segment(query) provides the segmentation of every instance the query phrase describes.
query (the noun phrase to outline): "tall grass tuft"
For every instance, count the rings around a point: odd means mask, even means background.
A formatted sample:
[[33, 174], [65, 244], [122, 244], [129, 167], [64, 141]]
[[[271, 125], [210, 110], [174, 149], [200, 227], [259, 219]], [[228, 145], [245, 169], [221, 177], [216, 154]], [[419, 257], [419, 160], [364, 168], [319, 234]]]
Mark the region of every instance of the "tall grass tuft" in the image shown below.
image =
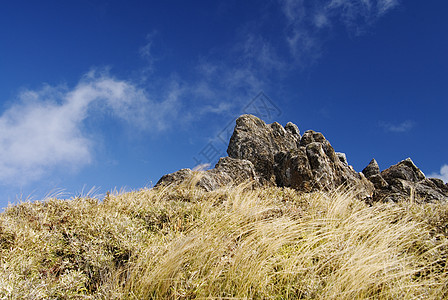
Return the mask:
[[63, 200], [52, 198], [31, 203], [25, 202], [9, 206], [0, 216], [0, 298], [11, 299], [190, 299], [197, 298], [238, 299], [447, 299], [448, 283], [446, 261], [448, 250], [448, 204], [444, 203], [422, 205], [411, 202], [392, 204], [379, 203], [369, 206], [355, 198], [350, 191], [305, 194], [286, 188], [254, 188], [248, 183], [235, 187], [227, 187], [211, 192], [205, 192], [195, 186], [195, 180], [178, 185], [123, 193], [108, 194], [102, 201], [88, 197]]

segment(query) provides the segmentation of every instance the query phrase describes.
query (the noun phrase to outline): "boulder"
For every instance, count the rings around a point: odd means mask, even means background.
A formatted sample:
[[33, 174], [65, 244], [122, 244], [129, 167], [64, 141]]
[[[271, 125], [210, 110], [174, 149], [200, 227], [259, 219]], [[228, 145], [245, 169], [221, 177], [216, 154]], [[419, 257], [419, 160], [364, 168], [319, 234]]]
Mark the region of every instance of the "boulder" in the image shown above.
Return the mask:
[[448, 191], [448, 184], [445, 184], [444, 181], [438, 178], [429, 178], [429, 179], [436, 187], [445, 191]]
[[275, 157], [276, 167], [275, 169], [276, 181], [277, 186], [286, 187], [293, 187], [301, 191], [310, 192], [315, 188], [313, 185], [313, 178], [314, 178], [310, 163], [305, 148], [302, 147], [293, 151], [284, 151], [277, 153]]
[[284, 126], [285, 130], [289, 132], [294, 136], [296, 137], [296, 141], [299, 141], [301, 137], [300, 136], [300, 131], [298, 127], [294, 123], [290, 122], [289, 122]]
[[302, 191], [308, 192], [320, 190], [329, 191], [337, 188], [343, 185], [354, 188], [358, 197], [368, 200], [372, 197], [374, 189], [373, 184], [366, 179], [365, 176], [356, 172], [348, 165], [344, 155], [338, 154], [335, 152], [329, 141], [320, 133], [312, 131], [308, 131], [302, 136], [299, 148], [288, 151], [282, 151], [276, 154], [275, 159], [275, 172], [276, 182], [278, 186], [289, 187]]
[[162, 176], [158, 181], [155, 186], [155, 187], [159, 187], [163, 185], [177, 184], [193, 177], [193, 173], [192, 169], [185, 168], [169, 174], [167, 174]]
[[367, 179], [370, 181], [374, 184], [375, 189], [384, 189], [388, 187], [389, 185], [384, 179], [381, 175], [382, 174], [374, 174], [376, 175], [372, 175]]
[[386, 181], [381, 175], [379, 166], [376, 160], [372, 159], [368, 165], [362, 170], [362, 172], [368, 180], [372, 182], [376, 190], [381, 189], [387, 188], [388, 187], [388, 183]]
[[[257, 179], [257, 176], [254, 169], [254, 165], [250, 161], [242, 159], [237, 159], [229, 157], [222, 157], [216, 165], [214, 170], [222, 172], [229, 174], [234, 184], [239, 184], [248, 181], [252, 180]], [[211, 169], [209, 172], [213, 171]]]
[[[237, 185], [246, 181], [255, 180], [257, 179], [253, 165], [250, 161], [230, 158], [231, 157], [225, 157], [220, 159], [213, 169], [205, 171], [199, 171], [198, 178], [196, 185], [207, 191], [212, 191], [224, 186], [231, 184]], [[155, 188], [173, 184], [179, 184], [188, 180], [192, 180], [195, 174], [196, 173], [189, 169], [182, 169], [173, 173], [162, 176], [155, 186]]]
[[378, 164], [376, 160], [373, 158], [370, 162], [362, 171], [363, 174], [368, 178], [369, 178], [372, 176], [380, 174], [380, 169]]
[[374, 159], [363, 171], [366, 176], [375, 186], [374, 201], [382, 201], [391, 202], [408, 201], [410, 200], [421, 203], [425, 202], [444, 201], [448, 201], [448, 189], [440, 179], [428, 179], [424, 174], [414, 163], [410, 158], [404, 160], [379, 173], [379, 167]]
[[382, 177], [390, 184], [396, 179], [401, 179], [412, 182], [418, 182], [425, 179], [425, 175], [413, 162], [409, 157], [395, 165], [381, 172]]
[[268, 125], [260, 119], [252, 115], [242, 115], [236, 121], [236, 125], [232, 134], [227, 151], [229, 157], [237, 159], [243, 159], [251, 161], [254, 165], [257, 176], [260, 177], [262, 184], [275, 185], [274, 166], [275, 163], [274, 158], [277, 153], [281, 151], [288, 151], [297, 149], [301, 139], [297, 126], [288, 122], [287, 129], [283, 128], [279, 123], [273, 123]]

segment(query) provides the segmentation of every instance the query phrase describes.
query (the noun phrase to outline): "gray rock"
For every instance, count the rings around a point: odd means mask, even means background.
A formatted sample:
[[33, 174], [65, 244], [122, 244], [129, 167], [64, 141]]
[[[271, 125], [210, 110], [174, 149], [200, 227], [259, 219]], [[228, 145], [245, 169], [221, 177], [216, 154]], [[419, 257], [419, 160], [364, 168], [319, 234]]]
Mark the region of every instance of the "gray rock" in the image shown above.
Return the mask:
[[288, 151], [296, 149], [300, 139], [300, 135], [293, 131], [294, 126], [290, 125], [288, 131], [276, 122], [269, 125], [265, 124], [262, 120], [252, 115], [242, 115], [236, 121], [236, 125], [227, 150], [228, 155], [232, 158], [249, 160], [253, 163], [257, 176], [259, 176], [263, 184], [275, 184], [274, 167], [274, 156], [280, 151]]
[[380, 173], [380, 169], [378, 164], [376, 160], [373, 158], [370, 162], [362, 171], [363, 174], [368, 178], [372, 177], [370, 176], [379, 175]]
[[344, 165], [348, 166], [348, 162], [346, 156], [346, 154], [341, 152], [336, 152], [336, 155], [339, 159]]
[[254, 165], [250, 161], [242, 159], [237, 159], [229, 157], [224, 157], [219, 160], [220, 161], [216, 164], [215, 169], [229, 174], [234, 182], [238, 184], [248, 180], [256, 179], [256, 175], [254, 169]]
[[299, 128], [294, 123], [290, 122], [288, 122], [285, 126], [285, 130], [289, 132], [294, 136], [296, 137], [297, 141], [300, 141], [301, 138]]
[[302, 191], [309, 192], [315, 189], [313, 181], [314, 177], [306, 151], [306, 147], [301, 147], [293, 151], [283, 151], [276, 154], [275, 159], [276, 165], [275, 172], [277, 185], [283, 187], [292, 187]]
[[374, 187], [372, 183], [366, 179], [364, 175], [356, 172], [349, 166], [340, 160], [339, 156], [335, 153], [329, 142], [323, 138], [323, 135], [308, 131], [302, 138], [307, 140], [297, 150], [278, 153], [275, 158], [276, 162], [275, 172], [278, 186], [289, 187], [302, 191], [308, 192], [320, 190], [328, 191], [333, 190], [343, 185], [354, 188], [358, 197], [367, 200], [373, 196]]
[[200, 178], [196, 185], [202, 188], [206, 191], [212, 191], [226, 185], [230, 185], [232, 182], [231, 176], [229, 174], [215, 169], [212, 169], [207, 171], [203, 171], [199, 174]]
[[[236, 125], [227, 150], [229, 156], [220, 160], [213, 170], [204, 171], [197, 185], [208, 191], [216, 189], [227, 184], [238, 184], [246, 180], [255, 180], [264, 185], [276, 185], [282, 187], [290, 187], [307, 192], [322, 190], [328, 191], [337, 188], [342, 185], [353, 187], [361, 199], [369, 199], [373, 194], [374, 186], [363, 174], [355, 172], [352, 167], [348, 165], [344, 154], [337, 155], [330, 143], [321, 133], [310, 130], [305, 132], [301, 137], [298, 127], [292, 123], [288, 123], [284, 128], [278, 123], [266, 124], [257, 117], [250, 115], [243, 115], [236, 120]], [[155, 186], [185, 180], [193, 175], [192, 171], [186, 169], [164, 176]]]
[[381, 175], [382, 174], [380, 174], [371, 175], [371, 176], [367, 178], [373, 183], [375, 188], [378, 189], [384, 189], [388, 187], [390, 185], [384, 179]]
[[[224, 186], [232, 184], [236, 185], [244, 182], [257, 179], [253, 165], [250, 161], [230, 158], [231, 157], [223, 157], [219, 161], [213, 169], [205, 171], [199, 171], [197, 185], [207, 191], [212, 191]], [[179, 184], [188, 180], [192, 180], [194, 175], [193, 171], [189, 169], [183, 169], [173, 173], [165, 175], [159, 180], [155, 186], [156, 187], [164, 186], [172, 184]]]
[[442, 190], [447, 192], [448, 194], [448, 184], [445, 184], [444, 181], [438, 178], [429, 178], [430, 181], [438, 188]]
[[[385, 201], [389, 202], [408, 201], [412, 200], [419, 203], [441, 201], [448, 201], [448, 188], [439, 180], [431, 178], [431, 179], [426, 178], [424, 174], [413, 162], [409, 157], [407, 159], [400, 162], [383, 171], [379, 174], [375, 174], [368, 177], [370, 181], [372, 181], [375, 187], [374, 201]], [[372, 168], [368, 168], [371, 164], [368, 165], [366, 173], [369, 173]]]
[[325, 138], [322, 133], [313, 131], [314, 130], [307, 130], [302, 137], [300, 141], [300, 146], [305, 146], [313, 142], [318, 142], [323, 143], [325, 140]]
[[190, 169], [185, 168], [175, 172], [168, 174], [162, 176], [158, 181], [155, 186], [155, 187], [159, 187], [163, 185], [177, 184], [191, 178], [193, 175], [193, 171]]
[[413, 182], [417, 182], [426, 178], [424, 174], [413, 162], [409, 157], [395, 165], [381, 172], [382, 177], [391, 185], [390, 181], [398, 178], [403, 179], [407, 181]]

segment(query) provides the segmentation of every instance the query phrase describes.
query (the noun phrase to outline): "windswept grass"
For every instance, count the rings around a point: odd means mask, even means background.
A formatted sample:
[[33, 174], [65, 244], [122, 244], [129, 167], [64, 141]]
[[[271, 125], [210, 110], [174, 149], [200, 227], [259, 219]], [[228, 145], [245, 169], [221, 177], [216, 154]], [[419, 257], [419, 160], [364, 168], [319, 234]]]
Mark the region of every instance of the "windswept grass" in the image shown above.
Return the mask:
[[448, 250], [448, 203], [422, 205], [410, 203], [368, 205], [356, 199], [347, 190], [327, 193], [302, 194], [289, 189], [271, 188], [254, 189], [248, 184], [207, 193], [195, 187], [194, 181], [175, 187], [168, 187], [106, 196], [102, 201], [87, 197], [68, 200], [48, 199], [40, 202], [22, 203], [9, 207], [0, 216], [0, 299], [185, 299], [200, 298], [235, 299], [438, 299], [448, 298], [448, 281], [446, 261]]

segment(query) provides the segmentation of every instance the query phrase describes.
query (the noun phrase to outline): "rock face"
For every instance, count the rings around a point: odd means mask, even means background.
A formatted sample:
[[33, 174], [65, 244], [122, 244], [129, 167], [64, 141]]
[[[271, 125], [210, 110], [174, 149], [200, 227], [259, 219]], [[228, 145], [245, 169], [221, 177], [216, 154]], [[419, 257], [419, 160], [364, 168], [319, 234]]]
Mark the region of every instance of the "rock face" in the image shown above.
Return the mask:
[[254, 164], [256, 173], [262, 184], [270, 184], [285, 187], [290, 187], [303, 191], [330, 190], [338, 187], [343, 184], [356, 187], [363, 199], [373, 196], [373, 185], [362, 175], [357, 173], [348, 166], [344, 153], [337, 155], [331, 145], [320, 132], [308, 131], [301, 137], [298, 127], [292, 123], [288, 123], [284, 129], [279, 123], [266, 124], [261, 120], [251, 115], [243, 115], [237, 119], [235, 128], [229, 144], [227, 152], [230, 157], [237, 159], [245, 159], [250, 161]]
[[299, 148], [281, 151], [275, 155], [275, 168], [276, 182], [278, 186], [288, 187], [307, 192], [320, 190], [329, 191], [337, 188], [342, 185], [349, 187], [354, 187], [360, 198], [364, 199], [368, 199], [373, 195], [374, 185], [368, 181], [365, 176], [354, 171], [347, 163], [345, 156], [337, 155], [330, 143], [325, 138], [321, 133], [307, 130], [301, 139]]
[[433, 178], [427, 179], [424, 174], [413, 162], [410, 158], [408, 158], [394, 165], [380, 173], [378, 165], [374, 159], [370, 163], [363, 171], [366, 176], [375, 186], [374, 201], [383, 201], [394, 202], [412, 200], [418, 202], [448, 201], [448, 185], [445, 185], [442, 180]]
[[236, 125], [227, 150], [229, 157], [236, 159], [245, 159], [251, 161], [254, 165], [255, 171], [262, 181], [263, 184], [275, 184], [275, 172], [274, 168], [275, 164], [275, 155], [280, 151], [287, 151], [293, 149], [297, 149], [300, 143], [300, 134], [296, 124], [288, 123], [285, 129], [279, 123], [273, 123], [268, 125], [258, 118], [251, 115], [243, 115], [236, 120]]
[[380, 174], [380, 169], [378, 164], [376, 160], [374, 159], [372, 159], [370, 163], [362, 170], [362, 172], [367, 178], [371, 178], [369, 177]]
[[[255, 173], [253, 164], [249, 161], [245, 160], [239, 160], [228, 157], [224, 157], [219, 160], [214, 169], [208, 170], [202, 173], [196, 185], [207, 191], [211, 191], [228, 184], [239, 184], [249, 180], [256, 180], [258, 179]], [[172, 184], [177, 184], [184, 181], [193, 179], [194, 173], [191, 169], [182, 169], [173, 173], [162, 176], [157, 183], [155, 187]]]
[[[348, 163], [345, 153], [336, 153], [328, 140], [320, 133], [308, 129], [301, 137], [298, 127], [290, 122], [284, 127], [277, 123], [267, 124], [260, 119], [252, 115], [242, 115], [236, 121], [236, 125], [227, 150], [229, 156], [220, 159], [215, 168], [202, 173], [196, 184], [207, 191], [211, 191], [228, 184], [238, 184], [248, 180], [254, 181], [261, 185], [288, 187], [305, 192], [333, 190], [341, 186], [352, 187], [358, 198], [368, 201], [398, 201], [411, 199], [421, 202], [448, 200], [448, 185], [437, 179], [427, 179], [411, 160], [407, 159], [381, 172], [378, 164], [374, 158], [361, 173], [357, 173]], [[174, 184], [193, 178], [194, 172], [189, 169], [183, 169], [174, 173], [163, 176], [155, 186]]]

